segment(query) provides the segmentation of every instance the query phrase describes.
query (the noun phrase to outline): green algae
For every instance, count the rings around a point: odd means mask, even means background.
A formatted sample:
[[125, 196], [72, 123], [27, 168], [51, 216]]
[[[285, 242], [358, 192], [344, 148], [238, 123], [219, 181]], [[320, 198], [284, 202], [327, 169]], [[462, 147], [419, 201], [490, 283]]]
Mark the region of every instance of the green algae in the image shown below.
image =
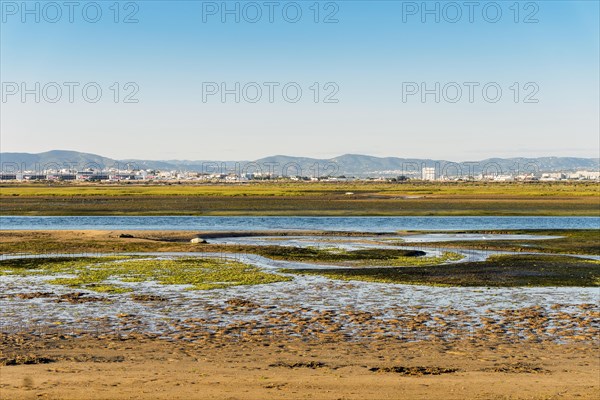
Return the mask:
[[37, 276], [58, 276], [47, 283], [107, 293], [125, 293], [133, 290], [132, 285], [123, 285], [119, 283], [131, 283], [151, 281], [166, 285], [185, 285], [192, 290], [204, 290], [222, 288], [231, 286], [265, 284], [292, 280], [288, 277], [265, 272], [256, 267], [236, 261], [220, 259], [185, 257], [171, 259], [128, 257], [81, 257], [75, 258], [58, 257], [54, 258], [35, 258], [6, 260], [0, 261], [0, 275]]

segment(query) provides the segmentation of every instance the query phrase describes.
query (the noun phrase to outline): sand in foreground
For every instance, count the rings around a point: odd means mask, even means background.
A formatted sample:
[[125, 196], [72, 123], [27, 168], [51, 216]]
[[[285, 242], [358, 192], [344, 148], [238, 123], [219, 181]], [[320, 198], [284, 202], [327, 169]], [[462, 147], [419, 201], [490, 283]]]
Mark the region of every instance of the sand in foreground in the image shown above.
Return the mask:
[[162, 340], [139, 335], [123, 340], [116, 338], [83, 338], [53, 337], [31, 341], [25, 335], [23, 341], [5, 336], [3, 340], [5, 351], [42, 362], [47, 358], [54, 362], [31, 365], [0, 366], [0, 397], [8, 399], [184, 399], [203, 398], [226, 399], [396, 399], [400, 398], [423, 399], [546, 399], [563, 398], [594, 399], [600, 389], [599, 348], [591, 343], [567, 344], [541, 343], [495, 344], [473, 341], [403, 343], [398, 341], [373, 341], [358, 343], [311, 343], [282, 339], [230, 343], [226, 341], [198, 344]]

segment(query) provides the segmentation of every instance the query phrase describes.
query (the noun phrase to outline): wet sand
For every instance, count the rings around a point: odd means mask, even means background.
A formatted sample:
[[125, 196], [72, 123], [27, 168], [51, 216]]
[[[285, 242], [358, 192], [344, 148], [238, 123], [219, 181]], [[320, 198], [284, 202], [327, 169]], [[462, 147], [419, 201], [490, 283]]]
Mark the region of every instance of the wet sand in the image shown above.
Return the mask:
[[[82, 312], [74, 323], [49, 318], [32, 325], [13, 323], [11, 332], [0, 334], [0, 397], [8, 399], [205, 399], [278, 399], [515, 399], [596, 398], [600, 385], [599, 313], [596, 304], [555, 304], [547, 310], [538, 306], [487, 311], [477, 315], [451, 308], [430, 309], [396, 306], [397, 315], [389, 315], [390, 309], [367, 312], [352, 307], [326, 310], [303, 307], [290, 311], [238, 297], [229, 299], [217, 305], [194, 303], [198, 313], [212, 312], [204, 318], [173, 318], [161, 325], [149, 326], [146, 315], [119, 313], [96, 318]], [[23, 293], [17, 298], [23, 303], [42, 300], [73, 314], [77, 306], [105, 304], [100, 295], [78, 294]], [[156, 305], [167, 308], [170, 301], [159, 296], [137, 295], [134, 299], [149, 316]]]

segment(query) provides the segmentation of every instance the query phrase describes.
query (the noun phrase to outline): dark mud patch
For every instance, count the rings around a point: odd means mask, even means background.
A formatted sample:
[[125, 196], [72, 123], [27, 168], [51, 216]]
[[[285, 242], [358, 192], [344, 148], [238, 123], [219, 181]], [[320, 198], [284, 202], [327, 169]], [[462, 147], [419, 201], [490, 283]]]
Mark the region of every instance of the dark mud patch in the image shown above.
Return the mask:
[[99, 356], [84, 354], [79, 355], [67, 357], [63, 357], [62, 360], [66, 361], [81, 362], [107, 363], [119, 363], [125, 361], [125, 356], [109, 356], [111, 357], [103, 356]]
[[25, 300], [30, 300], [44, 298], [52, 298], [56, 302], [60, 303], [65, 302], [76, 304], [82, 303], [97, 302], [104, 302], [108, 300], [101, 297], [97, 297], [91, 296], [85, 293], [79, 292], [75, 292], [58, 295], [54, 293], [50, 292], [28, 292], [24, 293], [19, 293], [8, 296]]
[[432, 367], [414, 366], [416, 367], [394, 366], [392, 367], [373, 367], [368, 370], [372, 372], [383, 373], [394, 373], [406, 376], [415, 376], [434, 375], [438, 375], [450, 373], [454, 373], [459, 370], [455, 368]]
[[489, 368], [484, 369], [481, 371], [490, 372], [513, 373], [525, 373], [529, 374], [548, 373], [549, 371], [538, 366], [533, 364], [525, 363], [517, 362], [519, 363], [505, 364], [499, 365]]
[[389, 283], [414, 284], [420, 285], [478, 287], [542, 287], [546, 286], [559, 287], [598, 287], [600, 283], [600, 262], [593, 260], [588, 260], [565, 256], [537, 255], [495, 255], [482, 262], [466, 262], [453, 264], [394, 268], [350, 268], [312, 269], [282, 269], [281, 272], [308, 275], [319, 275], [334, 279]]
[[226, 301], [227, 305], [233, 308], [243, 308], [254, 309], [259, 308], [262, 306], [258, 304], [249, 300], [241, 298], [233, 298]]
[[280, 367], [292, 369], [303, 368], [316, 369], [330, 367], [325, 363], [317, 361], [311, 361], [309, 362], [298, 362], [294, 363], [280, 362], [274, 363], [269, 365], [269, 367]]
[[288, 261], [311, 262], [325, 262], [380, 261], [389, 261], [404, 257], [421, 257], [426, 256], [426, 252], [418, 250], [392, 249], [386, 249], [374, 248], [345, 251], [332, 251], [325, 249], [320, 249], [304, 247], [276, 246], [273, 245], [269, 246], [261, 246], [256, 249], [256, 254], [272, 259]]
[[74, 293], [69, 293], [59, 296], [57, 302], [67, 302], [75, 304], [83, 303], [96, 302], [104, 302], [108, 300], [106, 298], [90, 296], [85, 293], [79, 292], [72, 292]]
[[167, 301], [167, 298], [161, 296], [148, 294], [134, 294], [130, 296], [132, 300], [140, 302], [162, 302]]
[[51, 363], [57, 361], [47, 357], [42, 357], [34, 355], [19, 355], [14, 357], [0, 358], [0, 365], [5, 366], [29, 365], [38, 364], [46, 364]]
[[27, 293], [19, 293], [13, 296], [15, 297], [26, 300], [40, 298], [48, 298], [53, 297], [56, 295], [54, 293], [48, 292], [31, 292]]

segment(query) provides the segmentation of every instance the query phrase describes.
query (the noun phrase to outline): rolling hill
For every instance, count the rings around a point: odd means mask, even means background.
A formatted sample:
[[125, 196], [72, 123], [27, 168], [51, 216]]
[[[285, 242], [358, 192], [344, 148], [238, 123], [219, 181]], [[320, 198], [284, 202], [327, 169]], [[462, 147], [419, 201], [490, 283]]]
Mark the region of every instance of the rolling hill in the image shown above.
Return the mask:
[[459, 171], [463, 174], [478, 174], [485, 169], [489, 172], [509, 173], [517, 171], [547, 172], [585, 170], [596, 170], [600, 168], [598, 159], [590, 158], [559, 157], [517, 158], [492, 158], [475, 161], [465, 161], [458, 163], [442, 160], [389, 157], [378, 157], [355, 154], [348, 154], [329, 159], [321, 159], [280, 155], [267, 157], [252, 161], [186, 160], [146, 160], [132, 159], [118, 160], [94, 154], [63, 150], [54, 150], [36, 154], [0, 152], [0, 161], [3, 171], [72, 168], [82, 169], [91, 168], [98, 169], [115, 167], [159, 170], [163, 171], [228, 172], [254, 172], [260, 170], [264, 172], [273, 171], [278, 174], [291, 175], [373, 176], [395, 176], [403, 174], [420, 173], [422, 167], [436, 167], [438, 172], [451, 175]]

